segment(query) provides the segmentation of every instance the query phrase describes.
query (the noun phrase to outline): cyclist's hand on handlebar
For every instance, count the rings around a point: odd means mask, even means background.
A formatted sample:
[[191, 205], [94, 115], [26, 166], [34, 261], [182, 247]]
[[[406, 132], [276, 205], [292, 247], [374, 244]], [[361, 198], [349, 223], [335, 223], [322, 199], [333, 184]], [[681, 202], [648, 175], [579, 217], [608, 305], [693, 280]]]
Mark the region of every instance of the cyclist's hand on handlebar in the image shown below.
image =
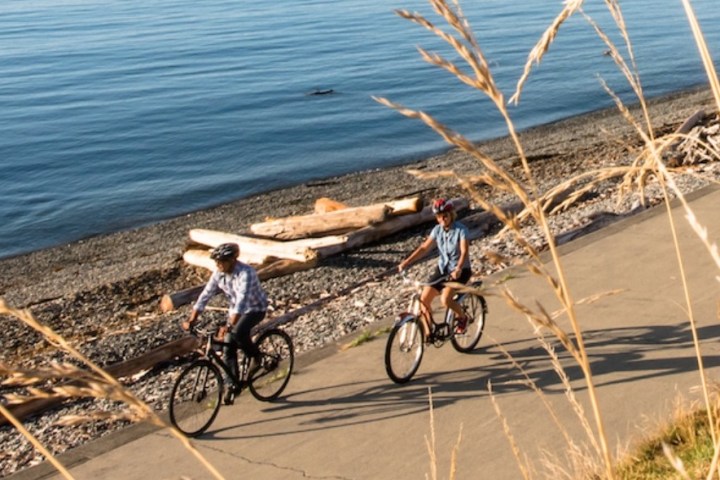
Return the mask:
[[218, 329], [216, 333], [215, 338], [217, 341], [224, 341], [226, 335], [228, 331], [228, 327], [225, 325], [221, 325]]

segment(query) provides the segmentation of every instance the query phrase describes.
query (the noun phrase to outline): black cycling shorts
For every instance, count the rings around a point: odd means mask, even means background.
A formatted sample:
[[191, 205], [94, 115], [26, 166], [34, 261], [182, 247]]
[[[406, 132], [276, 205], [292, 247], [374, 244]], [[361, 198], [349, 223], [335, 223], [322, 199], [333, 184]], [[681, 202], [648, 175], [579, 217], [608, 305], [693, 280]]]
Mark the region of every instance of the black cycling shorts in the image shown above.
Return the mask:
[[441, 271], [437, 266], [427, 281], [427, 283], [433, 288], [439, 292], [444, 288], [447, 281], [454, 281], [460, 283], [466, 284], [470, 279], [472, 275], [472, 272], [470, 268], [466, 268], [462, 269], [460, 277], [456, 280], [445, 280], [446, 274]]

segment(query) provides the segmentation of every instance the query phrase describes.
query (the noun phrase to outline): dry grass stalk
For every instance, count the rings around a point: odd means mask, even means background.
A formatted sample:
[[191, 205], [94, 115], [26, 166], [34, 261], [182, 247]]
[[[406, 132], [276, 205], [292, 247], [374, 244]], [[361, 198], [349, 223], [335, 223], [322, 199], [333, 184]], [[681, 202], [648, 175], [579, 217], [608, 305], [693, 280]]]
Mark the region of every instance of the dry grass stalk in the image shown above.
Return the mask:
[[[632, 46], [625, 24], [621, 9], [616, 1], [612, 0], [606, 0], [606, 4], [614, 20], [617, 27], [625, 42], [626, 49], [630, 58], [630, 66], [625, 60], [624, 56], [620, 54], [619, 50], [616, 46], [593, 19], [583, 12], [583, 16], [594, 29], [599, 38], [605, 43], [611, 56], [633, 90], [641, 106], [641, 113], [643, 114], [648, 135], [653, 136], [652, 124], [647, 107], [634, 56]], [[631, 124], [636, 125], [636, 129], [641, 130], [634, 121]]]
[[572, 438], [569, 434], [552, 406], [548, 401], [544, 393], [530, 377], [527, 372], [515, 359], [507, 350], [504, 346], [494, 339], [490, 338], [491, 341], [511, 363], [524, 377], [526, 379], [522, 382], [536, 393], [549, 413], [552, 419], [563, 436], [567, 445], [569, 446], [574, 444]]
[[434, 423], [434, 412], [432, 398], [432, 389], [428, 386], [429, 411], [430, 429], [430, 440], [425, 436], [426, 445], [430, 459], [430, 468], [432, 480], [437, 480], [437, 464], [436, 447]]
[[65, 479], [72, 479], [74, 478], [64, 466], [57, 458], [53, 456], [37, 438], [31, 434], [17, 418], [0, 402], [0, 413], [34, 446], [60, 473]]
[[[108, 398], [122, 402], [131, 409], [130, 417], [146, 421], [162, 427], [169, 428], [170, 432], [183, 444], [214, 477], [219, 479], [224, 478], [190, 442], [185, 436], [174, 428], [168, 425], [146, 404], [126, 389], [113, 377], [72, 346], [68, 341], [48, 327], [37, 321], [29, 310], [21, 310], [8, 307], [4, 300], [0, 298], [0, 315], [7, 315], [16, 318], [38, 332], [51, 344], [69, 354], [91, 370], [92, 374], [88, 372], [89, 379], [85, 386], [65, 385], [52, 388], [55, 392], [67, 397], [86, 396], [97, 398]], [[48, 395], [37, 389], [30, 390], [37, 395]], [[32, 442], [32, 438], [24, 434], [27, 430], [18, 430]], [[66, 373], [67, 369], [61, 369], [61, 373]], [[36, 375], [30, 375], [31, 379]], [[6, 414], [6, 418], [11, 419]]]
[[[667, 189], [668, 185], [680, 200], [686, 213], [686, 218], [693, 229], [707, 248], [716, 264], [720, 269], [720, 256], [716, 245], [709, 240], [706, 228], [699, 223], [674, 181], [671, 174], [662, 162], [661, 152], [670, 145], [671, 139], [659, 144], [653, 140], [651, 127], [647, 136], [636, 124], [632, 123], [645, 142], [647, 154], [643, 172], [656, 172], [662, 188], [683, 285], [689, 321], [691, 327], [706, 408], [712, 437], [716, 452], [713, 461], [713, 465], [708, 478], [713, 475], [717, 464], [717, 458], [720, 451], [713, 416], [713, 411], [710, 401], [706, 377], [697, 332], [697, 327], [693, 312], [676, 229], [671, 211], [670, 200]], [[704, 63], [718, 107], [720, 112], [720, 85], [702, 34], [691, 6], [689, 0], [683, 0], [683, 4]], [[628, 111], [622, 104], [616, 96], [612, 95], [625, 118], [631, 117]], [[637, 93], [641, 94], [639, 78], [635, 76], [633, 80], [627, 78]], [[643, 96], [639, 95], [646, 119], [649, 118]], [[621, 70], [626, 74], [626, 68], [621, 65]], [[642, 174], [637, 178], [641, 179], [646, 176]], [[647, 119], [648, 127], [651, 123]]]
[[452, 450], [451, 454], [450, 467], [449, 480], [455, 480], [457, 473], [457, 457], [459, 452], [460, 444], [462, 439], [462, 435], [463, 425], [461, 424], [460, 426], [457, 440]]
[[[492, 100], [505, 120], [511, 137], [515, 145], [526, 177], [527, 187], [515, 179], [499, 165], [480, 151], [476, 145], [423, 112], [410, 109], [384, 99], [375, 99], [408, 117], [421, 120], [449, 143], [473, 156], [487, 172], [479, 177], [489, 187], [514, 194], [526, 208], [518, 217], [509, 217], [481, 196], [468, 179], [457, 175], [458, 183], [466, 187], [476, 203], [495, 214], [534, 261], [527, 264], [531, 272], [545, 278], [566, 312], [574, 335], [574, 341], [554, 322], [549, 314], [539, 305], [532, 309], [523, 306], [506, 291], [506, 296], [513, 307], [527, 316], [536, 327], [546, 328], [559, 339], [582, 369], [587, 385], [594, 416], [607, 478], [613, 478], [612, 464], [583, 337], [575, 313], [575, 303], [571, 297], [553, 237], [544, 211], [559, 192], [559, 188], [543, 197], [539, 196], [523, 149], [503, 101], [503, 95], [497, 88], [485, 58], [470, 31], [469, 23], [463, 19], [457, 3], [454, 10], [441, 0], [429, 0], [435, 11], [458, 33], [458, 37], [443, 31], [421, 16], [403, 11], [400, 15], [422, 26], [448, 43], [473, 72], [474, 78], [462, 72], [461, 68], [444, 58], [421, 49], [421, 54], [425, 60], [453, 74], [461, 81], [478, 89]], [[645, 125], [640, 124], [631, 112], [605, 83], [600, 82], [614, 100], [620, 112], [636, 130], [646, 147], [630, 166], [610, 172], [606, 171], [588, 178], [587, 183], [581, 184], [581, 180], [570, 180], [572, 186], [580, 185], [576, 192], [568, 196], [558, 208], [565, 208], [599, 182], [622, 175], [621, 193], [639, 190], [643, 199], [645, 183], [653, 175], [659, 177], [657, 143], [655, 139], [636, 66], [632, 47], [619, 4], [616, 0], [605, 0], [606, 4], [625, 42], [630, 62], [625, 61], [617, 48], [595, 22], [583, 13], [598, 35], [609, 47], [613, 58], [638, 97]], [[531, 53], [513, 99], [517, 101], [532, 64], [539, 62], [558, 33], [560, 26], [573, 14], [581, 10], [583, 1], [566, 1], [566, 6], [553, 22]], [[522, 236], [519, 223], [532, 217], [544, 233], [556, 271], [557, 278], [540, 262], [536, 251]], [[441, 172], [443, 176], [455, 175], [451, 172]], [[700, 354], [698, 349], [699, 364], [703, 375]]]
[[690, 0], [681, 0], [689, 21], [696, 43], [700, 52], [703, 63], [712, 89], [718, 110], [720, 113], [720, 82], [710, 54], [705, 40], [691, 4]]
[[[438, 476], [438, 466], [436, 450], [436, 438], [434, 424], [434, 407], [432, 397], [432, 388], [428, 386], [429, 413], [430, 427], [430, 440], [426, 435], [425, 439], [429, 457], [430, 459], [430, 475], [433, 480], [437, 480]], [[449, 480], [455, 480], [457, 473], [457, 457], [462, 437], [462, 423], [459, 430], [458, 438], [451, 452], [449, 475]], [[428, 478], [427, 473], [425, 478]]]
[[516, 462], [521, 472], [522, 476], [525, 480], [532, 479], [530, 467], [526, 458], [523, 457], [507, 421], [498, 404], [492, 389], [492, 382], [488, 381], [488, 389], [489, 395], [497, 416], [501, 421], [505, 435], [510, 444], [513, 455], [515, 456]]
[[[578, 447], [567, 432], [554, 410], [545, 397], [544, 393], [540, 390], [521, 365], [517, 363], [510, 353], [500, 344], [496, 340], [491, 339], [501, 352], [525, 378], [524, 383], [536, 393], [543, 403], [558, 428], [564, 436], [567, 447], [568, 456], [574, 463], [573, 473], [565, 473], [565, 478], [576, 478], [574, 475], [580, 472], [597, 471], [597, 465], [602, 463], [589, 452]], [[564, 387], [566, 396], [590, 442], [593, 453], [601, 451], [583, 408], [576, 398], [564, 369], [561, 364], [554, 347], [547, 342], [540, 329], [535, 328], [535, 333], [540, 343], [550, 356], [552, 365]], [[620, 289], [601, 293], [579, 300], [577, 304], [589, 304], [607, 296], [619, 294]], [[559, 310], [543, 318], [544, 322], [555, 324], [554, 320], [564, 313], [564, 310]], [[558, 462], [546, 461], [546, 468], [557, 467]], [[572, 343], [565, 348], [569, 350], [575, 348]], [[532, 319], [527, 317], [535, 327], [539, 326], [533, 323]], [[570, 338], [562, 337], [568, 342]], [[525, 308], [521, 306], [515, 308]]]
[[531, 72], [533, 64], [539, 65], [543, 57], [550, 47], [556, 37], [561, 25], [577, 11], [578, 11], [584, 2], [584, 0], [571, 0], [566, 2], [564, 7], [548, 28], [544, 32], [540, 39], [530, 52], [522, 75], [517, 84], [516, 91], [510, 99], [510, 103], [518, 103], [523, 88]]
[[675, 455], [670, 446], [666, 443], [662, 442], [663, 453], [669, 461], [675, 470], [681, 475], [684, 480], [690, 480], [690, 477], [684, 467], [683, 463], [681, 459]]
[[675, 194], [680, 198], [689, 223], [712, 254], [715, 253], [716, 264], [720, 270], [720, 258], [717, 254], [717, 245], [709, 242], [706, 228], [701, 226], [696, 220], [694, 213], [687, 203], [681, 191], [676, 185], [672, 176], [664, 167], [661, 157], [661, 153], [656, 149], [654, 144], [648, 145], [660, 173], [658, 177], [663, 190], [664, 199], [673, 240], [685, 298], [688, 318], [691, 329], [698, 367], [702, 385], [704, 398], [712, 437], [716, 450], [720, 450], [713, 416], [713, 412], [705, 369], [697, 331], [697, 324], [694, 314], [691, 300], [676, 228], [672, 212], [668, 191], [668, 187], [674, 190]]

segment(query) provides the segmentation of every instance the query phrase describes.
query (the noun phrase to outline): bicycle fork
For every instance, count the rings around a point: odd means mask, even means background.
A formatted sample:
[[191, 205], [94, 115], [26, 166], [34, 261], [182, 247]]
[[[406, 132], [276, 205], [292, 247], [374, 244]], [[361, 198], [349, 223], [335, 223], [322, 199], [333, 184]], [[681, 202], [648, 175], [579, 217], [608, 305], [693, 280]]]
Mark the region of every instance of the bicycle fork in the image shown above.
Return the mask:
[[400, 331], [400, 345], [407, 349], [412, 348], [413, 344], [412, 343], [416, 337], [419, 326], [416, 320], [423, 321], [421, 317], [421, 308], [419, 298], [417, 295], [413, 295], [410, 301], [408, 312], [401, 313], [397, 321], [398, 324], [404, 324]]

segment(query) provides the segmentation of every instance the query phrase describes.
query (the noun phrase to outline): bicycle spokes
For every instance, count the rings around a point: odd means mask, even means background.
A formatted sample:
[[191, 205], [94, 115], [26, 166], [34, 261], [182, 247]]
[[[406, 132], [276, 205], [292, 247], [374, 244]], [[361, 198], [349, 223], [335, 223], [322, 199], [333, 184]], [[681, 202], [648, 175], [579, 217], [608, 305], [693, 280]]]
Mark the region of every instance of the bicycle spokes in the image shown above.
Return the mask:
[[204, 432], [213, 421], [219, 409], [223, 386], [222, 379], [216, 367], [207, 360], [200, 360], [193, 363], [181, 372], [172, 390], [169, 412], [171, 423], [182, 432], [189, 436], [197, 436]]
[[391, 331], [389, 336], [385, 354], [385, 361], [386, 371], [389, 377], [396, 383], [405, 383], [413, 376], [419, 366], [423, 352], [423, 341], [422, 330], [416, 317], [396, 324]]

